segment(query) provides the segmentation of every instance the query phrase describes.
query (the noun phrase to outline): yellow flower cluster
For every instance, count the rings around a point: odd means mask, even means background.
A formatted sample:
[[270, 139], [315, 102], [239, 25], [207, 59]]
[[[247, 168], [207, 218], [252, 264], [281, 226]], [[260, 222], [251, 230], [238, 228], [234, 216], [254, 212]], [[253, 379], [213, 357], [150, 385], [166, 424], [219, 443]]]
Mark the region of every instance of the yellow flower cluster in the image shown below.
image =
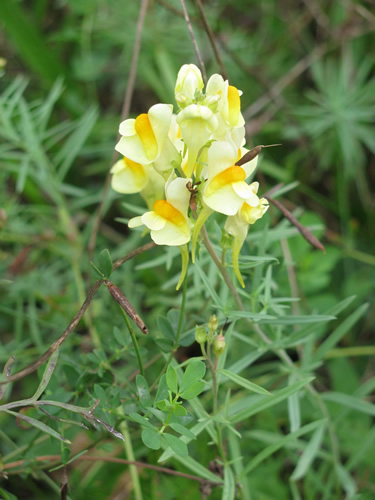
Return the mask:
[[215, 211], [228, 216], [224, 228], [233, 238], [232, 258], [234, 270], [239, 281], [244, 286], [238, 264], [239, 253], [247, 234], [248, 227], [262, 217], [268, 208], [267, 200], [257, 196], [259, 184], [255, 182], [248, 184], [246, 180], [257, 166], [257, 157], [240, 166], [235, 163], [248, 151], [245, 147], [245, 129], [240, 107], [241, 92], [218, 74], [211, 75], [205, 90], [200, 70], [194, 64], [185, 64], [179, 71], [175, 88], [175, 96], [179, 109], [177, 114], [173, 114], [173, 106], [169, 104], [157, 104], [136, 118], [123, 121], [119, 129], [121, 137], [115, 149], [124, 156], [111, 169], [113, 190], [122, 193], [140, 193], [148, 205], [149, 211], [129, 221], [129, 228], [145, 225], [149, 229], [154, 242], [159, 245], [179, 246], [183, 261], [181, 277], [177, 289], [181, 284], [185, 275], [189, 258], [188, 245], [190, 241], [193, 263], [195, 258], [195, 248], [200, 231], [208, 217]]

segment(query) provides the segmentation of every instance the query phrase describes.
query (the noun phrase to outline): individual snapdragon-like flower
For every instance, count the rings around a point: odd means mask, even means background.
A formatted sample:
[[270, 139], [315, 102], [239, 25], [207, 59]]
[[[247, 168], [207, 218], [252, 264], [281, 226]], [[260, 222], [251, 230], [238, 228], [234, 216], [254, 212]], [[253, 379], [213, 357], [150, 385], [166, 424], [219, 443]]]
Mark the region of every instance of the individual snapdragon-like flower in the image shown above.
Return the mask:
[[135, 162], [145, 165], [149, 164], [157, 160], [161, 153], [164, 145], [167, 138], [172, 117], [172, 105], [164, 104], [156, 104], [150, 108], [148, 113], [144, 113], [140, 115], [135, 119], [127, 119], [120, 124], [119, 132], [122, 136], [115, 149], [127, 158]]
[[[255, 170], [257, 163], [257, 157], [242, 166], [234, 165], [239, 158], [238, 150], [237, 152], [230, 143], [222, 141], [218, 141], [212, 144], [208, 152], [208, 178], [203, 193], [203, 200], [206, 205], [213, 210], [226, 215], [235, 215], [246, 199], [247, 204], [256, 206], [258, 199], [250, 187], [244, 180]], [[241, 150], [239, 155], [242, 156]]]
[[197, 66], [193, 64], [186, 64], [181, 67], [178, 74], [175, 89], [175, 98], [178, 105], [181, 109], [193, 103], [193, 102], [198, 96], [202, 91], [204, 85], [202, 77], [201, 72]]
[[217, 119], [213, 112], [206, 106], [198, 104], [192, 104], [181, 110], [177, 117], [177, 122], [180, 128], [182, 138], [188, 149], [188, 163], [186, 175], [190, 178], [193, 174], [195, 165], [199, 151], [207, 142], [212, 136], [218, 125]]
[[131, 219], [128, 224], [131, 228], [143, 225], [147, 226], [151, 231], [151, 237], [155, 243], [159, 245], [180, 246], [189, 242], [191, 235], [190, 225], [187, 214], [189, 205], [190, 193], [186, 186], [192, 179], [180, 178], [167, 181], [165, 189], [166, 200], [157, 200], [154, 204], [154, 210], [147, 212], [141, 216]]
[[214, 74], [210, 78], [207, 85], [205, 98], [203, 102], [213, 110], [218, 119], [218, 125], [214, 138], [221, 139], [231, 130], [236, 128], [243, 127], [245, 122], [241, 113], [241, 109], [240, 96], [243, 94], [236, 87], [229, 85], [229, 82], [224, 80], [222, 76], [218, 74]]
[[150, 169], [146, 166], [142, 165], [127, 158], [125, 157], [115, 163], [111, 169], [112, 179], [112, 188], [119, 193], [128, 194], [140, 192], [146, 185], [148, 181]]
[[239, 265], [238, 261], [240, 252], [247, 235], [249, 227], [262, 217], [269, 208], [269, 204], [266, 198], [259, 199], [257, 195], [259, 184], [258, 182], [253, 182], [250, 187], [257, 199], [257, 203], [252, 203], [251, 206], [248, 202], [244, 202], [236, 215], [228, 217], [226, 222], [224, 228], [229, 234], [233, 236], [232, 256], [232, 260], [234, 271], [242, 287], [245, 286], [239, 269]]

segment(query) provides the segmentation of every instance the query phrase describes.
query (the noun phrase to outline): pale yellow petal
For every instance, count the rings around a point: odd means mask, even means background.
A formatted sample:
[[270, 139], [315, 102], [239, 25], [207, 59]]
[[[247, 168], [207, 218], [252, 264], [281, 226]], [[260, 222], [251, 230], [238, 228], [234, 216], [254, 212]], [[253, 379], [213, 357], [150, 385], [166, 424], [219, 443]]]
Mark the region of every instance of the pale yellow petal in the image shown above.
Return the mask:
[[160, 230], [164, 228], [166, 224], [166, 220], [162, 217], [154, 212], [155, 211], [149, 211], [151, 212], [147, 212], [141, 216], [143, 224], [147, 226], [149, 229], [154, 230]]
[[242, 205], [244, 200], [238, 196], [236, 192], [233, 189], [231, 184], [223, 187], [215, 191], [208, 196], [204, 192], [203, 199], [207, 206], [216, 211], [223, 214], [228, 215], [235, 215], [238, 211]]
[[189, 242], [190, 238], [190, 229], [188, 223], [183, 226], [178, 226], [173, 223], [169, 221], [166, 221], [165, 226], [160, 230], [151, 230], [151, 237], [156, 244], [161, 245], [174, 246], [178, 246], [183, 245]]

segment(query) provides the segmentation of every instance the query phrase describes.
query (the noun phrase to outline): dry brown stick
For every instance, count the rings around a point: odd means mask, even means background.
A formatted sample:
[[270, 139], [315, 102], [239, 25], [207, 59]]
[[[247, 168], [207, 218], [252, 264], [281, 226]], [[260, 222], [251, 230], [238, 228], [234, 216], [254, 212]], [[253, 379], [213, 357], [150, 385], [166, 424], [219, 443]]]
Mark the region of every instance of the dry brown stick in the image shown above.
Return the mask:
[[274, 147], [282, 145], [280, 144], [274, 144], [270, 145], [259, 145], [255, 147], [250, 150], [235, 163], [235, 165], [240, 166], [250, 161], [256, 157], [260, 153], [263, 148]]
[[196, 38], [195, 37], [191, 23], [189, 15], [186, 8], [184, 0], [180, 0], [184, 15], [185, 20], [187, 24], [189, 32], [198, 61], [201, 68], [204, 82], [207, 83], [207, 77], [203, 60], [200, 53]]
[[298, 230], [301, 234], [313, 247], [325, 252], [325, 249], [322, 243], [305, 227], [297, 220], [294, 216], [283, 204], [269, 196], [266, 196], [266, 199], [272, 204], [278, 208], [285, 218], [287, 218]]
[[130, 252], [113, 263], [113, 271], [117, 270], [121, 265], [127, 261], [132, 259], [138, 255], [147, 251], [153, 248], [158, 245], [152, 241]]
[[207, 33], [209, 39], [217, 61], [219, 65], [222, 76], [227, 80], [228, 76], [216, 42], [214, 34], [209, 24], [203, 8], [201, 0], [196, 0], [196, 3], [200, 12], [204, 27]]
[[[139, 12], [131, 64], [128, 82], [124, 99], [121, 116], [121, 122], [126, 119], [129, 114], [133, 93], [141, 43], [141, 39], [145, 17], [148, 5], [148, 0], [142, 0]], [[95, 249], [97, 235], [103, 215], [105, 201], [106, 201], [110, 185], [111, 175], [109, 172], [106, 178], [100, 203], [94, 223], [93, 229], [90, 236], [88, 247], [88, 251], [89, 261], [92, 260], [93, 253]], [[112, 156], [111, 165], [115, 164], [118, 154], [115, 149]], [[120, 136], [118, 132], [116, 142], [118, 142]]]
[[132, 305], [122, 291], [115, 285], [108, 280], [105, 280], [104, 283], [112, 296], [117, 302], [125, 312], [136, 324], [139, 328], [144, 334], [148, 334], [148, 330], [145, 324], [136, 311]]
[[[49, 358], [74, 330], [83, 316], [98, 290], [105, 280], [98, 280], [90, 290], [85, 300], [76, 315], [62, 334], [42, 355], [42, 356], [15, 374], [8, 377], [3, 384], [16, 381], [28, 375], [36, 370]], [[113, 270], [115, 270], [125, 262], [146, 251], [156, 245], [152, 242], [138, 248], [116, 261], [113, 266]]]
[[[113, 463], [118, 463], [126, 465], [134, 465], [141, 468], [145, 468], [168, 474], [186, 478], [202, 483], [208, 482], [212, 485], [217, 485], [222, 484], [222, 481], [212, 481], [189, 474], [162, 467], [137, 461], [132, 461], [115, 457], [99, 457], [87, 455], [83, 455], [76, 458], [75, 461], [88, 461], [97, 462], [99, 461]], [[30, 459], [25, 460], [20, 460], [1, 465], [1, 470], [7, 470], [21, 466], [26, 462], [30, 463]], [[61, 455], [46, 455], [44, 456], [35, 457], [32, 459], [38, 462], [49, 461], [61, 461]]]

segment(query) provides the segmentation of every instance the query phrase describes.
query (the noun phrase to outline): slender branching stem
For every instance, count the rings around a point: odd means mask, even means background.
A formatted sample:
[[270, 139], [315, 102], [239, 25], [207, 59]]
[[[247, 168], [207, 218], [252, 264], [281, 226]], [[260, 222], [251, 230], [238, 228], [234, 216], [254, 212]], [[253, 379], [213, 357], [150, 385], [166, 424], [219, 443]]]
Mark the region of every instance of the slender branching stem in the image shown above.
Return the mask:
[[139, 370], [141, 375], [144, 376], [144, 370], [143, 363], [139, 348], [138, 342], [133, 328], [129, 318], [128, 317], [124, 310], [119, 306], [119, 308], [123, 317], [131, 337], [132, 342], [135, 350], [138, 362]]

